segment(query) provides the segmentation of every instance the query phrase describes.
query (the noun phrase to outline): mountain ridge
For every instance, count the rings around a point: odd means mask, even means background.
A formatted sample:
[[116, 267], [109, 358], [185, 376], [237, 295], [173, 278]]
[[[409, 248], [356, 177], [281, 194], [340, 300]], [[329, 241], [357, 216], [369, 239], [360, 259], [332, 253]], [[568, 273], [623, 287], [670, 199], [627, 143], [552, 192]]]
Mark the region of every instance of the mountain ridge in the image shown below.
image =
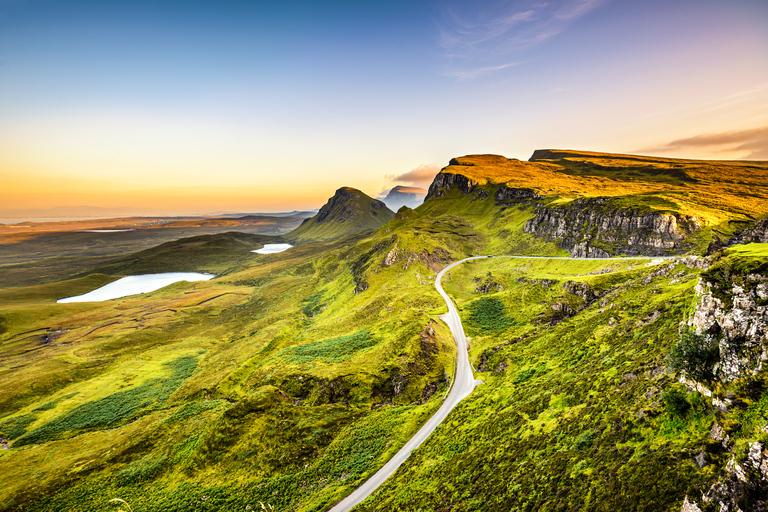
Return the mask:
[[297, 242], [318, 241], [338, 238], [348, 235], [377, 228], [389, 221], [395, 215], [383, 202], [368, 196], [358, 189], [344, 186], [338, 189], [315, 216], [306, 219], [295, 229], [284, 236], [289, 240]]

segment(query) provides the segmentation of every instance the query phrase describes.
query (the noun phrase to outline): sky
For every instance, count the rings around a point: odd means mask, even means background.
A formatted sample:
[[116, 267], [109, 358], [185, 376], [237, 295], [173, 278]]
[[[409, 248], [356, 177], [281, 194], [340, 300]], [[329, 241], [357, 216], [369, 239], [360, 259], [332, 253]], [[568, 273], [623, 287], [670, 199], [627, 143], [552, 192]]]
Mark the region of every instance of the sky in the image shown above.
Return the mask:
[[327, 1], [0, 0], [0, 210], [78, 205], [137, 208], [152, 214], [273, 211], [317, 208], [341, 186], [352, 186], [374, 196], [395, 185], [427, 187], [435, 173], [453, 157], [484, 152], [527, 160], [535, 149], [552, 148], [718, 159], [768, 159], [768, 3], [764, 0], [447, 0]]

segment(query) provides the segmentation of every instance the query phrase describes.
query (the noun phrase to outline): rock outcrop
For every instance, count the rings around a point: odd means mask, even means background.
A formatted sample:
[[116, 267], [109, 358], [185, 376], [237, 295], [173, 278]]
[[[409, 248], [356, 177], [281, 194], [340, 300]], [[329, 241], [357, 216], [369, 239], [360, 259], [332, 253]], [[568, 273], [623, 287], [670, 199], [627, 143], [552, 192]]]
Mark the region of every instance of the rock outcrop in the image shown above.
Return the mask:
[[702, 227], [696, 217], [646, 210], [621, 208], [612, 205], [610, 198], [582, 198], [560, 207], [541, 206], [537, 209], [535, 217], [526, 222], [524, 229], [526, 233], [554, 242], [571, 253], [572, 257], [607, 257], [614, 254], [641, 255], [657, 256], [680, 253], [687, 248], [686, 238]]
[[[470, 179], [465, 176], [458, 174], [440, 172], [435, 178], [429, 188], [425, 201], [437, 197], [444, 197], [451, 189], [458, 189], [465, 195], [473, 191], [479, 182]], [[463, 165], [458, 163], [451, 163], [451, 165]]]
[[540, 199], [542, 196], [536, 193], [535, 190], [527, 188], [511, 188], [504, 185], [499, 186], [494, 194], [494, 198], [497, 203], [513, 202]]
[[727, 245], [754, 243], [768, 243], [768, 219], [763, 219], [758, 221], [753, 225], [737, 233], [729, 240]]
[[745, 376], [754, 375], [762, 369], [764, 363], [768, 358], [768, 305], [764, 305], [768, 299], [768, 278], [758, 274], [748, 274], [741, 284], [732, 282], [725, 299], [715, 296], [712, 283], [700, 280], [696, 288], [699, 300], [690, 324], [698, 333], [709, 332], [718, 333], [720, 361], [716, 370], [717, 378], [723, 382], [730, 382]]

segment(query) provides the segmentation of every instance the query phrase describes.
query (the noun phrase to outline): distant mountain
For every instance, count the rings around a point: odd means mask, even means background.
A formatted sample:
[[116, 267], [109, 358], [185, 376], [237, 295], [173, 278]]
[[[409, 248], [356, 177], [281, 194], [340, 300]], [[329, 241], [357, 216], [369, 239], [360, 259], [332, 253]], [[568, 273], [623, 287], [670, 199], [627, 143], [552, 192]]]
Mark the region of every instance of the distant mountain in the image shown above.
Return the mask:
[[380, 198], [391, 210], [396, 211], [403, 206], [407, 206], [410, 208], [415, 208], [422, 204], [427, 194], [427, 190], [417, 187], [394, 186], [384, 198]]
[[359, 190], [348, 187], [341, 187], [328, 201], [315, 216], [305, 220], [298, 228], [287, 234], [286, 238], [296, 241], [326, 240], [340, 237], [350, 234], [377, 228], [384, 224], [394, 217], [394, 213], [383, 202], [368, 196]]

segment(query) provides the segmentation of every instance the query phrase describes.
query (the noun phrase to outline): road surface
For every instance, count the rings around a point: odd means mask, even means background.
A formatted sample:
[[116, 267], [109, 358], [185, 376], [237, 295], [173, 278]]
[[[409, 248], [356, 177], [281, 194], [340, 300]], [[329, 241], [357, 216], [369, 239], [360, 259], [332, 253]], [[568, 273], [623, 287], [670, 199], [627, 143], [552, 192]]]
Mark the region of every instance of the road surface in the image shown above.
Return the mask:
[[666, 257], [584, 258], [533, 256], [480, 256], [470, 257], [454, 262], [443, 269], [436, 277], [435, 287], [444, 300], [448, 308], [448, 313], [440, 317], [448, 325], [456, 341], [457, 353], [457, 361], [455, 377], [449, 393], [441, 407], [403, 447], [384, 466], [353, 492], [332, 508], [328, 512], [345, 512], [349, 511], [371, 494], [395, 472], [409, 456], [411, 452], [420, 446], [460, 401], [472, 393], [476, 384], [482, 382], [475, 380], [469, 361], [466, 338], [458, 312], [454, 304], [443, 289], [441, 282], [444, 275], [453, 268], [467, 261], [493, 257], [529, 259], [584, 260], [596, 261], [645, 259], [664, 260]]

